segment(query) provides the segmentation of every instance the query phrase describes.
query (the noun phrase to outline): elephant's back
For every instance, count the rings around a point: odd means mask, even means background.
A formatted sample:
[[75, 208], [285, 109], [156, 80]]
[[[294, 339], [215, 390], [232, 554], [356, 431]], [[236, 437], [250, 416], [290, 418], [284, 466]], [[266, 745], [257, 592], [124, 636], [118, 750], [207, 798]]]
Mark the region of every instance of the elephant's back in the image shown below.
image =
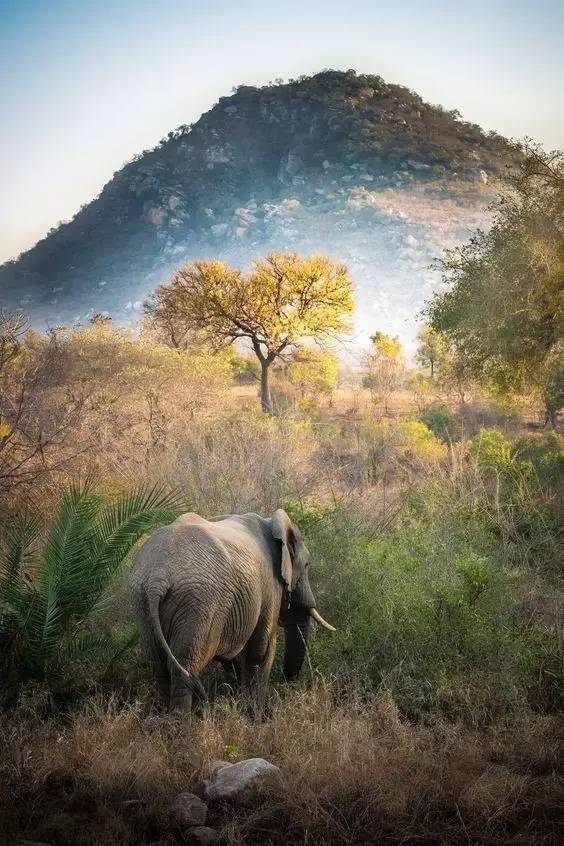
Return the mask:
[[166, 561], [170, 557], [171, 541], [170, 525], [156, 528], [137, 550], [133, 558], [133, 564], [131, 581], [134, 589], [138, 590], [146, 586], [149, 578], [156, 573], [158, 563]]
[[154, 532], [137, 555], [134, 568], [138, 583], [145, 587], [157, 585], [163, 600], [161, 611], [166, 636], [172, 633], [173, 621], [197, 632], [207, 631], [205, 640], [215, 654], [228, 658], [237, 654], [254, 631], [264, 603], [265, 556], [268, 552], [261, 534], [250, 531], [244, 521], [230, 517], [212, 522], [195, 515], [184, 515], [167, 527]]

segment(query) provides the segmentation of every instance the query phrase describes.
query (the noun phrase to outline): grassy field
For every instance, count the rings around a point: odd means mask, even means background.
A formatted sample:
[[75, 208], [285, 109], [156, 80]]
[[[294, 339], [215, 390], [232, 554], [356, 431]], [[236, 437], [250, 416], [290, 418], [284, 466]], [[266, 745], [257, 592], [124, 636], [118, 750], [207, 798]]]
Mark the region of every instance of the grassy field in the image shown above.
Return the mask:
[[[159, 713], [149, 664], [136, 639], [128, 580], [129, 553], [86, 614], [77, 614], [72, 593], [45, 649], [26, 614], [9, 631], [2, 616], [0, 750], [0, 842], [82, 846], [189, 843], [189, 838], [174, 824], [168, 806], [179, 791], [196, 789], [216, 758], [266, 757], [282, 769], [282, 785], [264, 787], [246, 807], [210, 806], [210, 820], [224, 844], [498, 844], [551, 846], [564, 840], [564, 586], [562, 580], [563, 437], [556, 431], [540, 430], [534, 402], [509, 407], [477, 394], [461, 405], [454, 396], [422, 402], [407, 386], [391, 394], [385, 416], [364, 387], [344, 387], [308, 403], [279, 391], [285, 407], [274, 417], [258, 409], [256, 385], [235, 385], [224, 362], [195, 356], [182, 361], [176, 352], [93, 329], [69, 338], [33, 401], [36, 419], [61, 421], [63, 436], [46, 445], [44, 463], [31, 463], [35, 475], [0, 484], [0, 504], [4, 518], [2, 580], [9, 573], [8, 540], [20, 514], [33, 518], [30, 544], [17, 553], [22, 592], [38, 590], [54, 547], [45, 546], [71, 480], [91, 474], [98, 508], [142, 483], [176, 490], [183, 508], [206, 515], [253, 511], [268, 515], [282, 505], [305, 534], [312, 558], [312, 580], [321, 613], [337, 627], [335, 635], [314, 631], [300, 683], [286, 685], [275, 663], [267, 710], [261, 720], [250, 720], [242, 710], [231, 678], [214, 666], [203, 675], [211, 706], [187, 721]], [[70, 397], [80, 412], [69, 416]]]
[[67, 721], [44, 721], [24, 705], [17, 721], [5, 719], [0, 727], [3, 752], [0, 820], [6, 844], [23, 840], [73, 846], [96, 844], [189, 843], [171, 819], [169, 805], [175, 793], [194, 787], [215, 758], [263, 756], [282, 767], [282, 787], [262, 789], [249, 808], [211, 807], [209, 822], [221, 832], [221, 843], [230, 844], [460, 844], [469, 843], [560, 844], [562, 825], [564, 739], [561, 720], [554, 715], [505, 716], [481, 731], [438, 718], [412, 722], [402, 717], [390, 694], [351, 690], [344, 696], [337, 684], [318, 677], [305, 687], [273, 694], [269, 717], [257, 724], [242, 718], [235, 701], [225, 697], [215, 702], [209, 714], [190, 723], [157, 715], [149, 702], [122, 703], [96, 698]]

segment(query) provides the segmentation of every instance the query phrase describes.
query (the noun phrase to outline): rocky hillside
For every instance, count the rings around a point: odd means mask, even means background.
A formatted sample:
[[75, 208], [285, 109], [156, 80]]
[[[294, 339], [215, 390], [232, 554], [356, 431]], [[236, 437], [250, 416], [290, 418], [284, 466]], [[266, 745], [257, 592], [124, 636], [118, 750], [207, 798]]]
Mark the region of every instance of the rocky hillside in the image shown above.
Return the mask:
[[308, 78], [260, 88], [243, 86], [221, 100], [193, 126], [178, 127], [153, 150], [143, 152], [114, 175], [97, 198], [16, 260], [0, 268], [1, 305], [25, 309], [36, 321], [63, 322], [87, 319], [89, 312], [109, 311], [119, 322], [134, 316], [148, 292], [184, 260], [217, 255], [244, 267], [256, 255], [270, 249], [326, 252], [347, 261], [358, 289], [360, 332], [378, 328], [410, 336], [416, 311], [438, 281], [429, 264], [442, 248], [467, 237], [469, 231], [484, 220], [484, 210], [491, 197], [491, 181], [515, 155], [507, 140], [460, 119], [458, 114], [425, 103], [416, 93], [372, 75], [327, 71]]

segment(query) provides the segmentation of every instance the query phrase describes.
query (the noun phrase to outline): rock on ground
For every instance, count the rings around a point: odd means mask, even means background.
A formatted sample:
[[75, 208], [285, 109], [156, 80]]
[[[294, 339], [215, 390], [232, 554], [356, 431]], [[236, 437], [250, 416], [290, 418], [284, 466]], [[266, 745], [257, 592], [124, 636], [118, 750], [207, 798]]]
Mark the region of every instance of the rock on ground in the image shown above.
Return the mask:
[[211, 827], [203, 826], [194, 827], [190, 832], [190, 836], [195, 844], [199, 844], [199, 846], [211, 846], [217, 842], [219, 836], [217, 831]]
[[266, 778], [274, 777], [280, 774], [280, 769], [265, 759], [259, 758], [251, 758], [232, 764], [224, 764], [224, 762], [216, 762], [212, 768], [212, 777], [206, 788], [206, 796], [211, 800], [225, 800], [236, 799], [247, 793], [260, 781]]
[[176, 797], [171, 806], [171, 813], [177, 823], [183, 827], [198, 826], [204, 826], [207, 815], [207, 806], [199, 797], [192, 793], [187, 792], [183, 792]]

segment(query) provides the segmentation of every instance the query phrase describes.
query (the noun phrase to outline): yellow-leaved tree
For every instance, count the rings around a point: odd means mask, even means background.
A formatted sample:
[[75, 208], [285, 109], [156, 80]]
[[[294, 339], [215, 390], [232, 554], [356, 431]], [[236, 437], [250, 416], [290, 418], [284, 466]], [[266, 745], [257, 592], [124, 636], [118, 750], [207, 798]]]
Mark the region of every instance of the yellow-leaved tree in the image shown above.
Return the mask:
[[391, 395], [400, 385], [405, 367], [402, 346], [398, 338], [390, 336], [380, 331], [376, 331], [371, 337], [372, 346], [364, 359], [365, 374], [364, 379], [364, 385], [369, 388], [373, 405], [383, 405], [384, 414], [388, 414], [388, 402]]
[[297, 253], [272, 253], [254, 263], [249, 273], [244, 273], [217, 259], [184, 264], [167, 283], [160, 286], [145, 307], [157, 326], [164, 328], [174, 326], [176, 333], [195, 330], [203, 334], [212, 348], [220, 349], [240, 339], [246, 339], [257, 357], [261, 367], [261, 403], [264, 411], [272, 412], [269, 384], [270, 367], [275, 360], [307, 338], [322, 342], [333, 338], [350, 328], [350, 316], [354, 307], [352, 284], [345, 266], [321, 255], [302, 258]]

